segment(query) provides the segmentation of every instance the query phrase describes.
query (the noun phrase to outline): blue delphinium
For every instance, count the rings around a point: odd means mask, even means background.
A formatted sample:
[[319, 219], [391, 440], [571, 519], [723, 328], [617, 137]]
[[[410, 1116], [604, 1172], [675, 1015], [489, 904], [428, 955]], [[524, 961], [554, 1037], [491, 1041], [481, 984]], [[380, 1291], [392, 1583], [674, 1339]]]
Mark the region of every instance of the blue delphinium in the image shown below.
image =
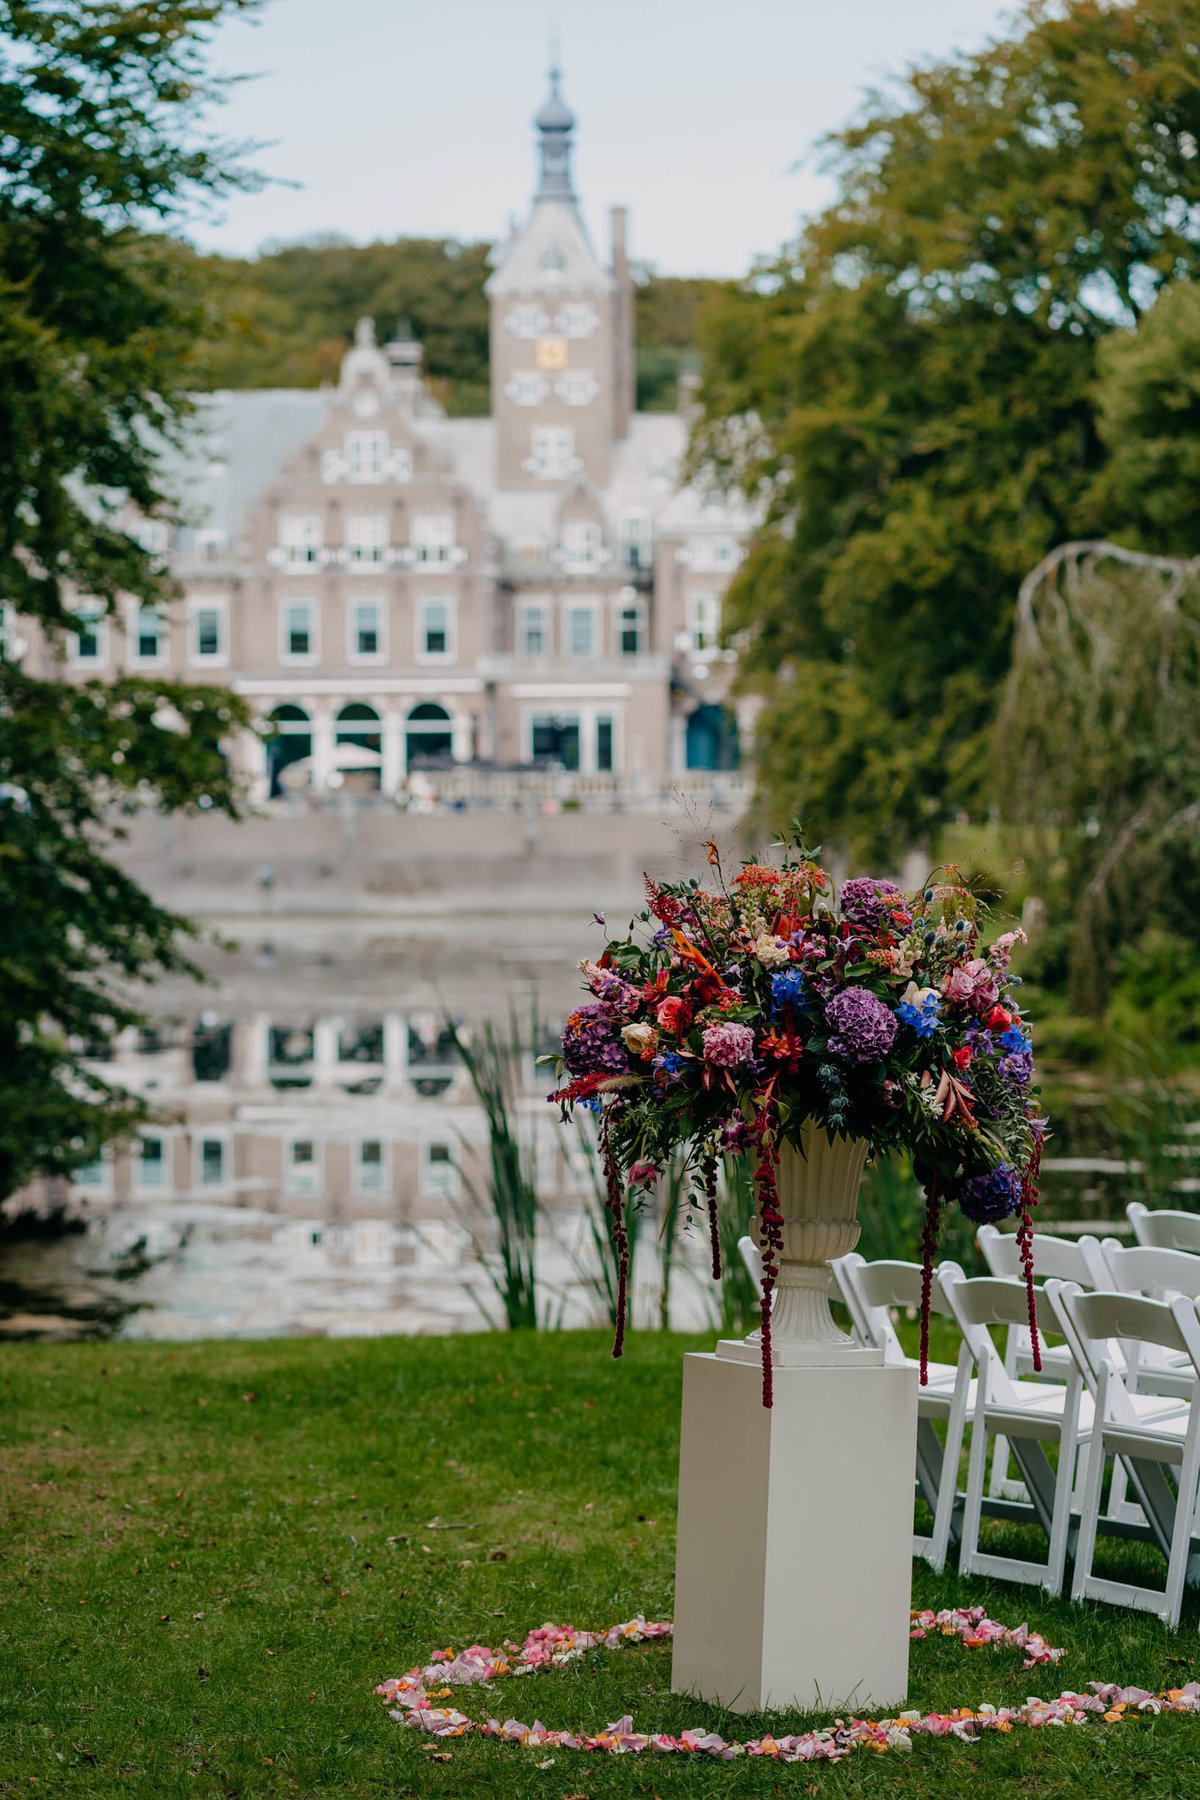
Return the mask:
[[778, 1013], [789, 1007], [797, 1007], [803, 1004], [804, 997], [805, 977], [801, 969], [790, 967], [772, 975], [770, 981], [772, 1001], [772, 1012]]
[[932, 1035], [938, 1023], [940, 1006], [938, 995], [929, 991], [919, 1005], [911, 1001], [901, 1001], [895, 1010], [897, 1017], [905, 1024], [910, 1026], [919, 1038], [926, 1039]]
[[999, 1043], [1002, 1049], [1009, 1053], [1024, 1051], [1030, 1047], [1030, 1039], [1017, 1025], [1008, 1028], [999, 1039]]

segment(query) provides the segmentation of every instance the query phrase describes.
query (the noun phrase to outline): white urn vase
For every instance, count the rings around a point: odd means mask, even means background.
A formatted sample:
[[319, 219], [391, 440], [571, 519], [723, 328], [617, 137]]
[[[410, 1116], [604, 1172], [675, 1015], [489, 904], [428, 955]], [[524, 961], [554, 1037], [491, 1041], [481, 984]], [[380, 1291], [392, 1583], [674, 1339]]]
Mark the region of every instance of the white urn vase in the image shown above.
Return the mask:
[[[834, 1321], [828, 1301], [833, 1276], [829, 1261], [854, 1249], [860, 1232], [857, 1210], [858, 1193], [869, 1147], [865, 1141], [838, 1135], [831, 1142], [824, 1127], [809, 1119], [802, 1125], [800, 1147], [783, 1141], [777, 1171], [779, 1206], [784, 1222], [771, 1321], [772, 1360], [778, 1367], [882, 1363], [882, 1351], [858, 1346]], [[755, 1329], [746, 1340], [722, 1340], [716, 1348], [718, 1357], [741, 1361], [761, 1360], [761, 1333]], [[761, 1251], [760, 1219], [751, 1220], [751, 1238]]]

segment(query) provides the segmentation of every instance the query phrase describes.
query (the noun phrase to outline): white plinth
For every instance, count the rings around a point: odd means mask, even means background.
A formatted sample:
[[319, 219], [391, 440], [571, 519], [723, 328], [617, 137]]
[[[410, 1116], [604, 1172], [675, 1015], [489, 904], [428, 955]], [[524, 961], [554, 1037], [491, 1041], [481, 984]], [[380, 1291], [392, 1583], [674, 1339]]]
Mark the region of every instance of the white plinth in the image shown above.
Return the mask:
[[684, 1372], [672, 1688], [744, 1712], [793, 1706], [865, 1713], [902, 1706], [907, 1691], [917, 1393], [915, 1370], [900, 1366], [775, 1367], [773, 1409], [762, 1408], [758, 1366], [706, 1354], [688, 1354]]

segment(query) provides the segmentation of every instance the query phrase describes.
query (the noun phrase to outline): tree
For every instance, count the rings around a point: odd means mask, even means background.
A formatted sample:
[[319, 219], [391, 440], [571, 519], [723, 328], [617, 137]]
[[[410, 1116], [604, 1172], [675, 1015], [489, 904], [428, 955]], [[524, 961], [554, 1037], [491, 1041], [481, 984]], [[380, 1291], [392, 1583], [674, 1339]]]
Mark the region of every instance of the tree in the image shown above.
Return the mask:
[[1200, 879], [1200, 559], [1161, 558], [1106, 542], [1084, 541], [1059, 546], [1032, 571], [1020, 589], [1014, 663], [997, 729], [995, 753], [1005, 770], [1004, 816], [1028, 832], [1034, 871], [1059, 923], [1040, 950], [1043, 964], [1058, 954], [1060, 976], [1077, 1008], [1096, 1015], [1110, 1011], [1115, 984], [1124, 975], [1144, 1017], [1163, 1001], [1174, 1007], [1168, 1036], [1197, 1042], [1200, 965], [1194, 942]]
[[[199, 259], [199, 276], [211, 285], [215, 315], [198, 357], [205, 387], [317, 386], [335, 378], [359, 316], [371, 314], [383, 335], [410, 328], [422, 345], [431, 388], [450, 414], [486, 414], [489, 409], [489, 306], [484, 287], [489, 271], [491, 246], [487, 243], [407, 238], [356, 245], [330, 234], [299, 243], [270, 246], [252, 260], [210, 255]], [[669, 410], [677, 406], [679, 374], [696, 356], [697, 321], [702, 308], [727, 284], [706, 278], [665, 277], [642, 268], [635, 289], [638, 406], [643, 410]]]
[[192, 347], [206, 320], [206, 301], [187, 257], [150, 226], [174, 226], [197, 199], [243, 181], [236, 148], [204, 135], [201, 110], [221, 91], [203, 67], [206, 40], [222, 15], [251, 8], [255, 0], [0, 0], [0, 625], [0, 1134], [0, 1199], [37, 1173], [68, 1174], [145, 1115], [140, 1103], [87, 1072], [84, 1051], [138, 1017], [132, 988], [162, 970], [186, 968], [186, 922], [160, 908], [109, 860], [114, 810], [156, 804], [171, 809], [213, 805], [236, 814], [237, 796], [221, 744], [249, 719], [241, 702], [214, 689], [132, 680], [76, 688], [29, 674], [20, 667], [21, 635], [31, 620], [52, 651], [74, 622], [73, 597], [84, 594], [113, 615], [128, 597], [146, 606], [169, 606], [174, 591], [162, 567], [122, 522], [170, 511], [159, 473], [160, 448], [187, 432]]
[[1008, 775], [990, 759], [991, 731], [1011, 654], [1013, 603], [1022, 576], [1053, 544], [1100, 529], [1095, 481], [1105, 457], [1094, 397], [1098, 345], [1135, 321], [1164, 284], [1194, 275], [1200, 250], [1200, 0], [1068, 0], [1056, 7], [1032, 0], [1012, 34], [975, 54], [912, 70], [892, 94], [871, 93], [857, 122], [829, 140], [841, 193], [794, 245], [709, 312], [696, 466], [741, 485], [761, 505], [765, 522], [729, 596], [725, 628], [743, 647], [744, 683], [763, 696], [758, 752], [764, 809], [776, 820], [798, 811], [862, 859], [888, 859], [963, 807], [982, 810]]
[[1136, 333], [1117, 333], [1100, 346], [1098, 402], [1101, 429], [1109, 458], [1097, 482], [1097, 508], [1115, 535], [1128, 535], [1145, 549], [1162, 554], [1190, 555], [1200, 550], [1200, 289], [1182, 282], [1166, 290], [1141, 320]]

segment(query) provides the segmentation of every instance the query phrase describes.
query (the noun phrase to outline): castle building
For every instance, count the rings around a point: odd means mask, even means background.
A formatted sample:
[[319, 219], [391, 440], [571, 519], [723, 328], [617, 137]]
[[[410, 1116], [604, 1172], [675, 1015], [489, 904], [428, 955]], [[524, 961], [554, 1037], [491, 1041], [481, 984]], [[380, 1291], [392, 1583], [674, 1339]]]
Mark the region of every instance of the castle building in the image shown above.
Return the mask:
[[203, 402], [193, 455], [170, 468], [180, 523], [148, 519], [135, 527], [178, 577], [185, 598], [164, 615], [130, 608], [123, 620], [102, 620], [81, 600], [81, 626], [66, 652], [69, 675], [135, 670], [232, 685], [276, 731], [240, 749], [257, 800], [341, 790], [400, 797], [424, 770], [427, 788], [446, 776], [554, 768], [599, 791], [661, 787], [683, 771], [726, 771], [737, 764], [738, 733], [728, 701], [731, 654], [719, 648], [721, 600], [754, 522], [743, 504], [682, 483], [686, 418], [635, 411], [634, 289], [623, 208], [613, 208], [608, 265], [591, 246], [571, 174], [574, 120], [552, 70], [549, 96], [536, 118], [540, 177], [527, 220], [495, 250], [488, 290], [491, 313], [491, 416], [446, 418], [422, 379], [420, 346], [405, 336], [378, 346], [371, 319], [361, 320], [335, 389], [218, 392]]

